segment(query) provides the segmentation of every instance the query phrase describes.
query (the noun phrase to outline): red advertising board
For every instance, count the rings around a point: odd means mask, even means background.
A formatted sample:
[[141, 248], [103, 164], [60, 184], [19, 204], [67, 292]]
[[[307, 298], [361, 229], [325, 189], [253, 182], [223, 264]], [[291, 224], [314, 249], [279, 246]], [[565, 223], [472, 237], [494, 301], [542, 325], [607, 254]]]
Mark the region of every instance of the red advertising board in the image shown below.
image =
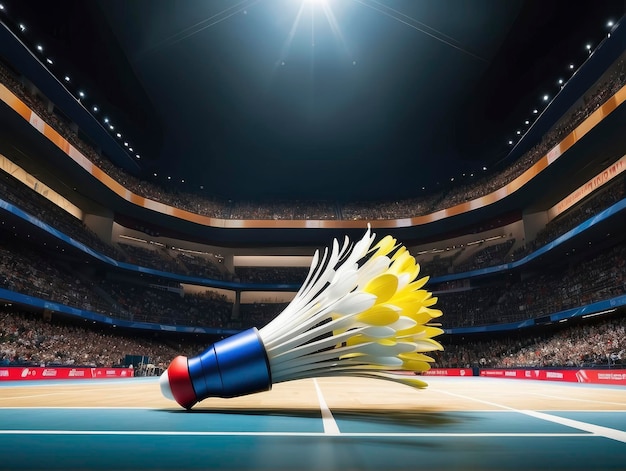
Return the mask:
[[422, 373], [422, 375], [431, 376], [472, 376], [474, 371], [470, 368], [434, 368]]
[[563, 370], [541, 369], [480, 369], [480, 376], [486, 377], [539, 380], [585, 383], [596, 384], [603, 384], [626, 385], [626, 369], [604, 369], [600, 370], [592, 369], [577, 369]]
[[133, 377], [134, 373], [133, 368], [93, 368], [79, 367], [75, 368], [65, 367], [0, 367], [0, 381], [35, 380], [40, 380], [53, 379], [57, 380], [64, 379], [89, 379], [120, 378]]

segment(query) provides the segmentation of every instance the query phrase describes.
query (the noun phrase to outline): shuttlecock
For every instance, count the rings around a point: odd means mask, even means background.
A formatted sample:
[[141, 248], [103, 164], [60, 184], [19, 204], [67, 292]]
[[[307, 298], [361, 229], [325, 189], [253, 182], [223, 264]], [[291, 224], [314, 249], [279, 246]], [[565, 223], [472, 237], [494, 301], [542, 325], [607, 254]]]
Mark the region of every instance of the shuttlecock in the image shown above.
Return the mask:
[[330, 251], [327, 247], [322, 255], [316, 250], [307, 278], [290, 304], [273, 320], [260, 330], [252, 328], [213, 344], [200, 355], [188, 359], [183, 356], [176, 357], [160, 378], [162, 394], [188, 409], [206, 397], [231, 397], [269, 390], [274, 383], [311, 377], [348, 376], [370, 377], [394, 381], [420, 388], [427, 384], [408, 372], [423, 372], [428, 370], [433, 359], [423, 353], [442, 349], [441, 345], [431, 338], [444, 332], [430, 322], [443, 314], [432, 306], [438, 301], [424, 287], [429, 277], [418, 278], [419, 266], [406, 248], [389, 235], [374, 244], [376, 238], [369, 226], [363, 238], [353, 244], [347, 237], [341, 245], [335, 238]]

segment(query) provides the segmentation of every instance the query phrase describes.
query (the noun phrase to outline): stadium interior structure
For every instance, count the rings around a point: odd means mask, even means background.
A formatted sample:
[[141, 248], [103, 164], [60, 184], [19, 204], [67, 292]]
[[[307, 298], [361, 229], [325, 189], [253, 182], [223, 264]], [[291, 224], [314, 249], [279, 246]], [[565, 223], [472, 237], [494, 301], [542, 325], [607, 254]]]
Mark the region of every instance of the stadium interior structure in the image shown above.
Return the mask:
[[[617, 21], [511, 149], [505, 162], [474, 181], [453, 182], [419, 196], [379, 201], [276, 201], [228, 200], [190, 192], [138, 177], [127, 161], [132, 151], [51, 65], [7, 9], [0, 23], [0, 295], [3, 332], [0, 359], [5, 364], [78, 364], [108, 366], [124, 364], [126, 355], [148, 356], [156, 374], [175, 354], [194, 351], [210, 342], [252, 326], [262, 327], [286, 306], [304, 279], [314, 251], [346, 235], [358, 240], [369, 223], [378, 235], [390, 234], [406, 245], [420, 264], [441, 309], [446, 350], [437, 357], [436, 366], [610, 366], [626, 363], [623, 331], [626, 323], [626, 113], [626, 25]], [[527, 352], [547, 348], [555, 342], [582, 343], [567, 354], [531, 355]], [[63, 351], [55, 336], [75, 340], [74, 351]], [[25, 342], [18, 332], [35, 333]]]

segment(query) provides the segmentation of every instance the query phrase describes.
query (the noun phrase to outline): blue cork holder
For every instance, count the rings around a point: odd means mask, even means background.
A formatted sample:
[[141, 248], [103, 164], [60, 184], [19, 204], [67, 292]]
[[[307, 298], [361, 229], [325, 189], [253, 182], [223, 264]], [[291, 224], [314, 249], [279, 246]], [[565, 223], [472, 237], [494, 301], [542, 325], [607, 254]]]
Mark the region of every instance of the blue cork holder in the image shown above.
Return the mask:
[[211, 397], [229, 398], [264, 391], [270, 390], [272, 385], [271, 374], [268, 357], [257, 329], [251, 328], [215, 343], [199, 355], [188, 359], [188, 366], [190, 378], [198, 401]]

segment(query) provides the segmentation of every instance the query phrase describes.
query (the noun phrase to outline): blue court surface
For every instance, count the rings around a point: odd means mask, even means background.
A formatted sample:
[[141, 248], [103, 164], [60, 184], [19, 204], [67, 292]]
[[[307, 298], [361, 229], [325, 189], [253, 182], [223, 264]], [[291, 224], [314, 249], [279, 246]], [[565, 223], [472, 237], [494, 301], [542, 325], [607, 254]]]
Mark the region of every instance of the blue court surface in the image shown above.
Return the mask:
[[[35, 405], [59, 396], [54, 388], [65, 388], [67, 384], [0, 385], [0, 470], [32, 469], [45, 470], [87, 469], [170, 470], [213, 469], [236, 470], [355, 470], [359, 469], [376, 470], [626, 470], [626, 390], [619, 388], [596, 389], [579, 385], [559, 386], [558, 399], [566, 408], [559, 410], [536, 410], [514, 407], [510, 392], [526, 385], [514, 380], [488, 380], [478, 386], [487, 387], [488, 393], [474, 394], [478, 379], [465, 378], [472, 387], [466, 390], [460, 382], [431, 381], [438, 397], [476, 403], [477, 409], [454, 410], [446, 404], [437, 410], [427, 404], [421, 409], [412, 405], [394, 408], [357, 405], [333, 407], [332, 392], [310, 407], [213, 407], [209, 404], [187, 411], [173, 407], [136, 407]], [[541, 395], [555, 397], [551, 391], [538, 392], [551, 385], [533, 383], [533, 387], [524, 394], [534, 401]], [[34, 400], [33, 405], [10, 405], [20, 394], [25, 401]], [[82, 383], [75, 388], [94, 391], [98, 385]], [[496, 388], [508, 387], [498, 403]], [[144, 380], [135, 384], [152, 387], [152, 382]], [[108, 389], [116, 388], [109, 382]]]

